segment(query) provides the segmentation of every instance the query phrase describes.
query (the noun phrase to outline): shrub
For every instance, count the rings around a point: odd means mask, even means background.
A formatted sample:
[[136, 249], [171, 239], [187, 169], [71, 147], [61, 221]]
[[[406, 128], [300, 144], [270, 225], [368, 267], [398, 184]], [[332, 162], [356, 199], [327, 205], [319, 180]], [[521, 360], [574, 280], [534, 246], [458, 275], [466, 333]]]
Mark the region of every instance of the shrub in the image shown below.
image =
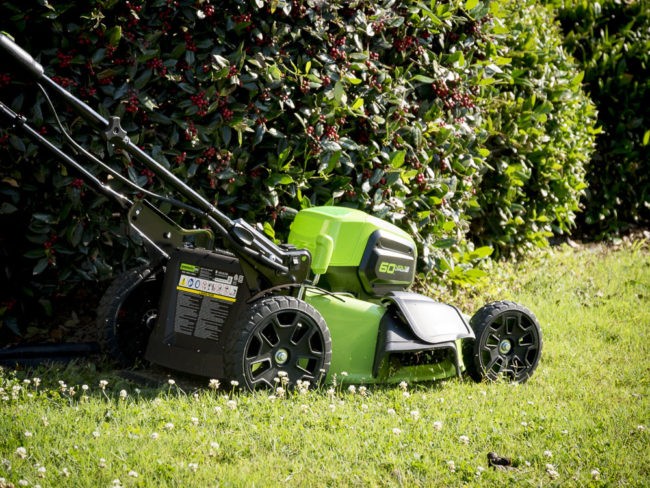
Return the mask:
[[579, 207], [579, 200], [585, 189], [585, 168], [593, 148], [595, 116], [594, 106], [581, 89], [582, 76], [575, 62], [563, 47], [561, 34], [550, 12], [534, 0], [500, 2], [497, 17], [504, 20], [495, 30], [495, 40], [490, 57], [492, 64], [485, 67], [490, 76], [485, 78], [486, 94], [479, 99], [485, 104], [487, 139], [486, 146], [490, 151], [486, 161], [488, 168], [480, 184], [478, 205], [472, 221], [472, 234], [477, 241], [493, 245], [500, 254], [524, 251], [530, 247], [547, 245], [549, 236], [571, 232]]
[[[519, 84], [536, 84], [526, 78], [539, 73], [527, 51], [539, 45], [510, 47], [524, 24], [505, 37], [499, 1], [490, 6], [475, 0], [428, 3], [410, 2], [340, 2], [234, 0], [227, 2], [168, 0], [118, 2], [102, 0], [87, 4], [69, 1], [30, 7], [10, 0], [0, 5], [0, 28], [12, 34], [20, 45], [39, 56], [47, 73], [104, 115], [120, 115], [123, 126], [139, 145], [216, 204], [226, 214], [260, 223], [270, 236], [283, 241], [293, 214], [311, 205], [332, 204], [357, 207], [400, 225], [415, 236], [419, 249], [421, 272], [438, 283], [467, 284], [482, 274], [474, 266], [491, 252], [466, 240], [471, 215], [488, 204], [510, 213], [515, 205], [529, 205], [529, 212], [516, 212], [527, 232], [505, 225], [506, 238], [487, 233], [497, 221], [489, 211], [473, 218], [476, 238], [505, 246], [522, 246], [536, 221], [561, 229], [570, 226], [573, 191], [579, 191], [580, 170], [572, 158], [559, 158], [556, 165], [535, 167], [560, 152], [560, 134], [571, 134], [574, 118], [519, 127], [506, 111], [520, 110], [522, 119], [551, 102], [535, 100], [544, 90], [519, 91]], [[47, 297], [82, 280], [103, 278], [141, 258], [139, 245], [126, 237], [116, 209], [58, 162], [8, 131], [0, 131], [0, 159], [3, 163], [3, 217], [21, 225], [20, 232], [3, 233], [3, 239], [15, 244], [9, 256], [12, 288], [8, 296], [31, 294], [47, 305]], [[74, 116], [62, 110], [61, 115], [81, 144], [151, 191], [168, 192], [148, 170], [142, 170], [82, 126]], [[26, 98], [11, 72], [0, 78], [13, 107], [35, 118], [37, 127], [50, 126], [53, 120], [42, 97]], [[528, 155], [506, 160], [508, 164], [530, 163], [527, 187], [511, 189], [514, 180], [491, 151], [500, 147], [496, 134], [502, 133], [505, 146]], [[556, 192], [565, 191], [556, 201], [549, 198], [537, 206], [534, 193]], [[522, 143], [529, 137], [536, 144], [548, 137], [554, 141], [540, 150]], [[34, 31], [51, 33], [46, 40], [30, 36]], [[567, 183], [559, 178], [565, 164], [570, 178]], [[22, 257], [30, 260], [27, 268], [16, 265]], [[526, 58], [526, 70], [521, 68], [519, 57]], [[502, 196], [514, 191], [514, 202]], [[550, 52], [543, 62], [556, 62]], [[547, 27], [539, 21], [532, 30]]]
[[565, 46], [576, 57], [585, 73], [584, 81], [587, 90], [598, 107], [598, 122], [602, 130], [597, 139], [597, 150], [593, 158], [588, 175], [589, 187], [584, 200], [585, 210], [580, 220], [582, 231], [594, 237], [601, 237], [627, 231], [631, 226], [647, 226], [650, 222], [650, 117], [647, 102], [650, 97], [650, 13], [646, 2], [607, 0], [598, 2], [576, 1], [553, 2], [558, 8], [557, 13], [566, 37]]

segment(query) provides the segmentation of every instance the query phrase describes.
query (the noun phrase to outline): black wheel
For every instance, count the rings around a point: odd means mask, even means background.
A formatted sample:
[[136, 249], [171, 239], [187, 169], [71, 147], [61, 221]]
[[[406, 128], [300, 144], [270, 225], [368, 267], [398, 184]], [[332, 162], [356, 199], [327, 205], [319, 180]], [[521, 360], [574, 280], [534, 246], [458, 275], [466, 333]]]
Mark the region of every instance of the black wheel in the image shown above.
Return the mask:
[[318, 311], [304, 301], [288, 296], [272, 296], [253, 303], [231, 330], [229, 336], [225, 340], [225, 351], [224, 364], [227, 377], [252, 390], [261, 387], [271, 388], [277, 386], [276, 379], [285, 374], [291, 386], [300, 381], [309, 381], [311, 385], [315, 385], [325, 378], [331, 362], [331, 336], [324, 320]]
[[523, 306], [506, 300], [485, 305], [472, 317], [470, 324], [476, 336], [476, 340], [465, 340], [463, 348], [465, 362], [469, 375], [478, 382], [484, 379], [495, 380], [502, 377], [515, 382], [524, 382], [532, 375], [538, 364], [541, 355], [542, 345], [541, 329], [535, 315]]
[[149, 336], [155, 324], [158, 314], [158, 304], [162, 287], [162, 272], [156, 272], [146, 265], [125, 272], [117, 276], [107, 289], [99, 303], [97, 315], [97, 325], [104, 330], [105, 350], [110, 356], [116, 359], [124, 366], [130, 366], [143, 357]]

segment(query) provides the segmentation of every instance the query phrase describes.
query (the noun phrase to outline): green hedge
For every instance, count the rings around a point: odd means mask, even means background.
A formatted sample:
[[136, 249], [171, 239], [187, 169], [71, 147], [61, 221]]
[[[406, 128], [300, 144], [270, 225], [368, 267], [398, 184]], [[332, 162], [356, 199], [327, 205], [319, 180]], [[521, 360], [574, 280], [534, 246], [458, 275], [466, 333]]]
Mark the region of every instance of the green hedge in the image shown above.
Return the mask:
[[[102, 0], [87, 5], [71, 1], [32, 7], [11, 0], [0, 5], [0, 26], [30, 52], [39, 53], [46, 72], [105, 115], [119, 114], [123, 125], [137, 143], [229, 214], [260, 223], [271, 236], [283, 241], [294, 212], [311, 205], [334, 204], [360, 208], [402, 226], [415, 236], [420, 251], [422, 276], [442, 284], [468, 284], [482, 274], [476, 265], [491, 249], [473, 245], [496, 244], [504, 251], [544, 243], [549, 229], [566, 230], [573, 222], [574, 201], [582, 188], [581, 158], [568, 153], [572, 147], [588, 149], [590, 117], [577, 120], [576, 109], [588, 111], [577, 81], [577, 72], [560, 47], [554, 30], [547, 32], [549, 16], [513, 16], [519, 3], [506, 1], [390, 2], [228, 1], [224, 2]], [[118, 268], [129, 267], [142, 253], [127, 237], [115, 208], [90, 190], [83, 181], [28, 143], [0, 128], [0, 160], [2, 164], [2, 220], [22, 229], [2, 235], [14, 248], [8, 254], [15, 298], [32, 294], [47, 306], [50, 295], [79, 281], [109, 276]], [[161, 183], [109, 148], [64, 111], [64, 119], [84, 146], [107, 158], [113, 166], [150, 189], [162, 192]], [[41, 98], [25, 98], [10, 72], [0, 82], [12, 96], [14, 109], [36, 116], [38, 127], [53, 121]], [[549, 63], [561, 66], [549, 79], [538, 78]], [[45, 40], [31, 35], [35, 31], [51, 33]], [[550, 79], [557, 80], [557, 93], [547, 86]], [[534, 40], [522, 44], [522, 32]], [[27, 268], [16, 265], [26, 256]]]
[[558, 8], [557, 14], [566, 36], [565, 45], [581, 64], [587, 91], [598, 107], [598, 123], [602, 130], [597, 139], [597, 149], [588, 173], [589, 189], [584, 200], [585, 210], [579, 222], [583, 231], [593, 237], [602, 237], [623, 232], [634, 226], [647, 227], [650, 223], [650, 112], [648, 105], [650, 94], [650, 7], [647, 1], [633, 1], [603, 0], [599, 2], [574, 0], [554, 3]]
[[562, 46], [563, 39], [551, 11], [543, 7], [536, 0], [502, 2], [497, 16], [503, 20], [501, 26], [496, 28], [492, 59], [496, 61], [489, 95], [483, 98], [486, 115], [485, 129], [490, 132], [485, 146], [491, 151], [486, 160], [488, 169], [479, 186], [479, 206], [472, 221], [472, 232], [475, 240], [492, 245], [501, 255], [524, 251], [534, 246], [543, 246], [551, 236], [570, 233], [579, 209], [579, 200], [586, 187], [585, 167], [593, 150], [595, 115], [594, 106], [581, 88], [582, 74], [577, 69], [574, 61]]

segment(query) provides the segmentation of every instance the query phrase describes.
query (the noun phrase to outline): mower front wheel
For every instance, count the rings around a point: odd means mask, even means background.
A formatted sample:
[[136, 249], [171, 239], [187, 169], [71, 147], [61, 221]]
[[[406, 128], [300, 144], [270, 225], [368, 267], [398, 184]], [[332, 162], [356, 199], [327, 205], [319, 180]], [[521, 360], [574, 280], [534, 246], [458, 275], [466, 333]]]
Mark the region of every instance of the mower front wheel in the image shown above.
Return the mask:
[[99, 303], [97, 314], [97, 326], [104, 331], [104, 348], [108, 355], [115, 359], [123, 366], [131, 366], [138, 360], [143, 358], [147, 346], [147, 342], [158, 315], [158, 303], [162, 289], [162, 269], [155, 270], [146, 265], [129, 270], [117, 276], [107, 289]]
[[272, 296], [257, 301], [244, 313], [225, 339], [225, 351], [224, 363], [226, 376], [251, 390], [259, 388], [274, 388], [278, 386], [291, 386], [303, 381], [315, 386], [325, 378], [331, 362], [331, 337], [328, 327], [319, 312], [306, 302], [290, 296]]
[[540, 325], [532, 312], [521, 305], [508, 301], [500, 301], [485, 305], [471, 318], [470, 324], [475, 334], [475, 340], [464, 340], [463, 353], [467, 371], [472, 378], [477, 381], [487, 380], [508, 379], [514, 382], [525, 382], [534, 372], [540, 359], [542, 347], [542, 338]]

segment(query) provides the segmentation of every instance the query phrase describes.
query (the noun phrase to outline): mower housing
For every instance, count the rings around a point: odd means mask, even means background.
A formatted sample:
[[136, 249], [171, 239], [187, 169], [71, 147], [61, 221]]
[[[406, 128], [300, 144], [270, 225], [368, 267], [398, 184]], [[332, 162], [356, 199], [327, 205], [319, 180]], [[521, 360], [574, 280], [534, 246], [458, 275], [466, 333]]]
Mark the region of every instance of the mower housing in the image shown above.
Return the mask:
[[412, 284], [416, 267], [417, 251], [413, 239], [405, 232], [396, 226], [358, 210], [344, 207], [323, 206], [300, 210], [291, 226], [288, 242], [298, 248], [306, 249], [311, 253], [312, 259], [311, 269], [319, 278], [320, 285], [333, 292], [348, 292], [359, 298], [379, 298], [392, 291], [403, 291]]

